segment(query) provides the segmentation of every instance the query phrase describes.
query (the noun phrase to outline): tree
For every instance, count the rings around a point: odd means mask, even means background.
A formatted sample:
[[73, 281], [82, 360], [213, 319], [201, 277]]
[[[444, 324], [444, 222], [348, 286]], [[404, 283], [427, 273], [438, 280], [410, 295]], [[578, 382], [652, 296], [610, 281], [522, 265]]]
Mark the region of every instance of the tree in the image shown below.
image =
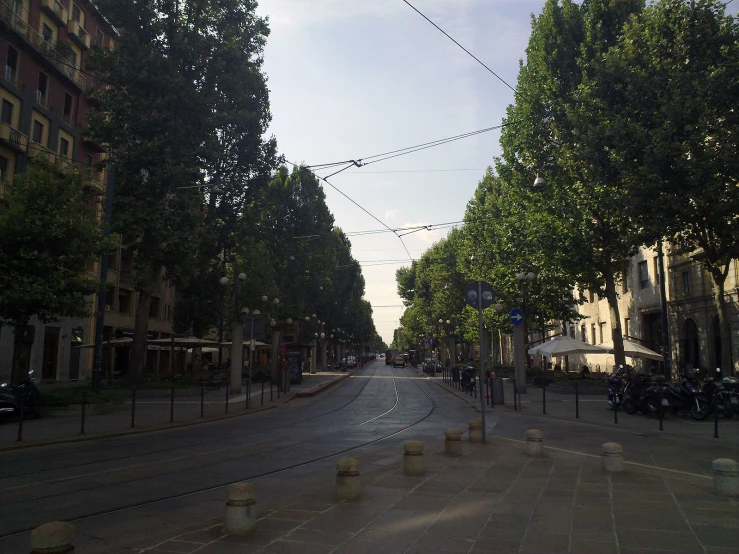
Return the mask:
[[739, 90], [739, 29], [721, 2], [664, 0], [649, 7], [626, 27], [622, 39], [607, 52], [604, 64], [583, 83], [583, 104], [595, 108], [590, 120], [580, 111], [578, 119], [589, 132], [589, 145], [608, 153], [623, 185], [629, 212], [639, 228], [646, 230], [656, 241], [667, 237], [675, 243], [677, 253], [692, 256], [714, 279], [714, 298], [721, 329], [723, 369], [732, 369], [729, 322], [725, 294], [725, 284], [731, 260], [739, 257], [739, 225], [735, 216], [739, 211], [739, 161], [737, 157], [739, 118], [735, 105]]
[[[254, 15], [254, 0], [102, 0], [101, 7], [113, 25], [123, 30], [115, 50], [96, 49], [90, 67], [94, 70], [101, 86], [94, 90], [89, 133], [94, 140], [109, 147], [118, 172], [113, 221], [113, 229], [123, 235], [125, 244], [134, 254], [133, 278], [138, 297], [131, 361], [131, 376], [137, 377], [145, 365], [147, 328], [152, 285], [166, 267], [167, 275], [183, 292], [194, 293], [186, 284], [197, 275], [212, 273], [225, 239], [230, 236], [249, 189], [265, 183], [274, 164], [274, 141], [261, 141], [269, 119], [265, 78], [261, 70], [262, 50], [267, 33], [266, 21]], [[221, 201], [216, 198], [215, 187], [223, 191]]]
[[[79, 174], [70, 170], [60, 173], [56, 166], [42, 161], [37, 161], [30, 165], [26, 173], [17, 177], [13, 186], [6, 187], [6, 197], [0, 203], [0, 318], [14, 327], [16, 353], [20, 351], [26, 326], [34, 315], [43, 323], [55, 321], [61, 317], [79, 317], [90, 315], [92, 306], [89, 295], [102, 291], [100, 280], [88, 276], [89, 266], [110, 250], [103, 237], [97, 217], [98, 199], [82, 186]], [[12, 381], [20, 379], [21, 368], [14, 363]]]
[[[599, 151], [590, 144], [586, 130], [574, 124], [573, 113], [586, 108], [580, 98], [580, 86], [584, 78], [598, 66], [608, 48], [617, 42], [626, 21], [644, 7], [641, 0], [587, 0], [579, 6], [568, 0], [548, 0], [541, 15], [533, 20], [526, 61], [519, 74], [515, 104], [509, 108], [501, 141], [503, 156], [497, 166], [498, 175], [512, 186], [516, 187], [525, 207], [521, 214], [538, 220], [530, 228], [545, 255], [559, 254], [559, 268], [568, 272], [569, 280], [578, 286], [597, 292], [608, 300], [616, 364], [625, 364], [623, 341], [616, 286], [627, 260], [645, 241], [629, 218], [627, 192], [607, 152]], [[538, 173], [548, 180], [545, 190], [537, 194], [530, 192], [531, 184]]]

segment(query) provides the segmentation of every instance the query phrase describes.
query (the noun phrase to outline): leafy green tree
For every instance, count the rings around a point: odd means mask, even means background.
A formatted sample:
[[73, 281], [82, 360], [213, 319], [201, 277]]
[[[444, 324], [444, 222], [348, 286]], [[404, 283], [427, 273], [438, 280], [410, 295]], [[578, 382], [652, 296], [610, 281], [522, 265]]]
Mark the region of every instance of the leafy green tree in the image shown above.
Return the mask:
[[[503, 155], [497, 167], [498, 175], [517, 190], [523, 206], [520, 215], [531, 219], [530, 240], [547, 257], [560, 260], [556, 270], [577, 286], [597, 292], [608, 300], [616, 364], [624, 364], [623, 341], [616, 286], [627, 260], [646, 241], [629, 217], [627, 192], [607, 152], [600, 152], [591, 146], [586, 130], [574, 123], [572, 114], [587, 107], [580, 97], [582, 80], [597, 68], [608, 48], [618, 41], [625, 23], [644, 8], [641, 0], [586, 0], [580, 6], [568, 0], [548, 0], [540, 16], [533, 20], [526, 61], [519, 73], [515, 105], [510, 106], [501, 140]], [[538, 173], [547, 179], [547, 187], [537, 194], [531, 192], [531, 184]]]
[[255, 16], [256, 1], [244, 0], [103, 0], [100, 5], [113, 25], [123, 30], [115, 50], [96, 49], [91, 65], [102, 85], [94, 90], [89, 133], [96, 141], [109, 146], [118, 172], [113, 224], [134, 256], [133, 278], [138, 295], [131, 363], [132, 376], [137, 376], [145, 364], [148, 317], [152, 286], [165, 267], [169, 278], [188, 296], [196, 296], [204, 278], [207, 291], [218, 272], [218, 255], [233, 235], [236, 217], [243, 208], [250, 190], [266, 183], [274, 163], [274, 141], [261, 141], [269, 120], [266, 81], [261, 69], [263, 45], [267, 34], [266, 21]]
[[[104, 240], [97, 217], [98, 199], [82, 186], [79, 174], [71, 172], [60, 173], [54, 165], [41, 161], [31, 163], [26, 173], [17, 177], [13, 186], [6, 187], [6, 196], [0, 203], [0, 319], [14, 327], [16, 353], [20, 349], [25, 328], [34, 315], [43, 323], [55, 321], [61, 317], [79, 317], [91, 315], [92, 307], [89, 295], [102, 291], [100, 281], [88, 274], [89, 266], [110, 250], [108, 243]], [[13, 367], [13, 382], [21, 377], [19, 367]]]
[[739, 227], [736, 216], [739, 211], [739, 160], [737, 156], [739, 119], [735, 105], [739, 89], [739, 27], [725, 12], [725, 3], [702, 0], [691, 2], [664, 0], [650, 6], [626, 27], [622, 39], [605, 55], [605, 62], [592, 70], [582, 86], [584, 109], [578, 110], [576, 121], [587, 133], [589, 150], [597, 150], [609, 159], [608, 166], [618, 170], [614, 174], [623, 188], [627, 209], [637, 228], [645, 229], [655, 241], [667, 237], [675, 243], [677, 253], [691, 255], [712, 277], [714, 284], [714, 301], [719, 316], [722, 344], [722, 368], [732, 368], [729, 323], [725, 294], [725, 284], [731, 260], [739, 257]]

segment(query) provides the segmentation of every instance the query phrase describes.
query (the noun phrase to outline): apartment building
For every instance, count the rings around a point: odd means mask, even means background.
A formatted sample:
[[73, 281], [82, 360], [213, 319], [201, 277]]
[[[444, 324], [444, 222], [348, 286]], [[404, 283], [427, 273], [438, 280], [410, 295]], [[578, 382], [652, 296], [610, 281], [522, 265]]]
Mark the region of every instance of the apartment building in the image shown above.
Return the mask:
[[[84, 182], [96, 195], [91, 195], [91, 209], [99, 213], [99, 198], [104, 195], [108, 176], [98, 165], [106, 159], [105, 149], [84, 136], [89, 105], [86, 91], [95, 86], [93, 77], [85, 71], [85, 62], [94, 46], [115, 49], [117, 32], [89, 0], [0, 0], [0, 202], [15, 179], [38, 156], [53, 162], [60, 172], [80, 172]], [[10, 378], [14, 359], [24, 368], [31, 369], [45, 381], [85, 380], [92, 365], [92, 348], [83, 348], [94, 341], [94, 318], [66, 318], [47, 326], [32, 321], [23, 337], [23, 348], [14, 350], [14, 333], [10, 327], [0, 327], [0, 381]], [[130, 255], [121, 247], [109, 260], [109, 289], [106, 298], [105, 339], [128, 335], [133, 328], [136, 299], [128, 269], [133, 262]], [[174, 290], [165, 280], [155, 285], [150, 316], [150, 332], [155, 339], [171, 335]], [[123, 347], [106, 347], [104, 353], [104, 372], [126, 373], [129, 348]], [[151, 348], [147, 367], [151, 372], [168, 365], [161, 358], [167, 355]], [[97, 265], [89, 268], [91, 274], [98, 275]], [[96, 298], [91, 298], [91, 305], [96, 307]]]
[[[730, 322], [730, 345], [722, 345], [715, 302], [712, 277], [690, 256], [677, 253], [669, 243], [665, 243], [666, 292], [668, 313], [668, 330], [673, 376], [687, 367], [707, 369], [721, 366], [721, 348], [731, 348], [734, 373], [739, 369], [739, 267], [735, 259], [731, 262], [725, 290]], [[661, 353], [661, 341], [660, 274], [656, 249], [642, 248], [638, 254], [629, 260], [619, 291], [619, 308], [623, 335], [628, 339]], [[608, 301], [589, 291], [583, 291], [584, 303], [577, 308], [584, 318], [576, 324], [571, 324], [568, 334], [595, 345], [612, 341]], [[613, 370], [613, 355], [570, 356], [570, 363], [586, 363], [594, 369]], [[638, 369], [653, 369], [660, 364], [631, 357], [628, 361]]]

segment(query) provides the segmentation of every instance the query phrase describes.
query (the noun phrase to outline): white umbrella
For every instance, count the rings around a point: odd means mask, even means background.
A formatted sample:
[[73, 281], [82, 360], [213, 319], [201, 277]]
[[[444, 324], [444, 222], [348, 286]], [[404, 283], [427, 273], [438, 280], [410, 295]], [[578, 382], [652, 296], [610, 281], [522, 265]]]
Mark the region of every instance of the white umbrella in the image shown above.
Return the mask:
[[[124, 338], [113, 339], [108, 341], [102, 342], [103, 346], [107, 345], [114, 346], [130, 346], [133, 342], [133, 338], [129, 337], [122, 337]], [[78, 348], [94, 348], [95, 344], [91, 343], [92, 344], [87, 344], [78, 346]]]
[[[255, 347], [267, 346], [271, 346], [266, 343], [256, 340], [253, 342], [255, 343]], [[243, 340], [243, 346], [248, 347], [249, 347], [251, 341], [247, 340]], [[231, 346], [233, 342], [230, 341], [221, 343], [222, 346]]]
[[166, 346], [167, 345], [183, 346], [188, 348], [192, 348], [204, 346], [218, 346], [218, 342], [199, 338], [192, 336], [187, 337], [171, 338], [148, 340], [149, 344], [160, 345]]
[[[624, 339], [623, 342], [625, 356], [630, 357], [642, 358], [659, 361], [663, 361], [663, 356], [656, 352], [628, 339]], [[610, 341], [602, 344], [601, 347], [605, 349], [606, 353], [613, 354], [614, 342]]]
[[559, 337], [552, 340], [546, 341], [528, 350], [528, 354], [539, 355], [548, 357], [557, 356], [561, 356], [577, 354], [594, 353], [602, 354], [606, 353], [603, 349], [597, 346], [586, 343], [580, 340], [569, 337]]

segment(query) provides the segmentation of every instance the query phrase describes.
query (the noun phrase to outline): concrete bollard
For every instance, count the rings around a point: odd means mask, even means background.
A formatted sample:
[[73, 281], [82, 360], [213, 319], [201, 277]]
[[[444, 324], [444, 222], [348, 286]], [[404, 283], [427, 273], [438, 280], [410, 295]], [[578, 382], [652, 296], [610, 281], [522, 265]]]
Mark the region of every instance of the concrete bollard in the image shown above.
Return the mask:
[[359, 459], [341, 459], [337, 462], [336, 491], [336, 496], [338, 500], [352, 500], [361, 498], [360, 465]]
[[462, 451], [461, 442], [462, 430], [456, 429], [447, 429], [445, 432], [445, 454], [449, 456], [462, 456]]
[[256, 495], [255, 488], [250, 484], [241, 482], [230, 485], [226, 488], [226, 507], [225, 530], [227, 534], [243, 535], [253, 532], [256, 528], [257, 524], [255, 504], [256, 504]]
[[482, 433], [482, 419], [473, 419], [469, 421], [468, 438], [469, 442], [476, 443], [481, 443], [483, 438]]
[[721, 458], [712, 461], [714, 476], [714, 491], [718, 494], [724, 496], [739, 496], [739, 463], [734, 460], [726, 458]]
[[424, 443], [412, 440], [404, 442], [403, 446], [404, 450], [403, 467], [404, 474], [409, 475], [423, 475], [426, 471], [425, 462], [423, 456]]
[[30, 534], [31, 554], [61, 554], [72, 553], [75, 551], [74, 542], [76, 529], [74, 525], [68, 522], [54, 521], [42, 525], [36, 528]]
[[622, 445], [612, 442], [602, 444], [602, 470], [609, 472], [619, 472], [623, 471], [623, 449]]
[[541, 430], [534, 429], [526, 430], [526, 454], [532, 457], [539, 457], [543, 455], [543, 434]]

